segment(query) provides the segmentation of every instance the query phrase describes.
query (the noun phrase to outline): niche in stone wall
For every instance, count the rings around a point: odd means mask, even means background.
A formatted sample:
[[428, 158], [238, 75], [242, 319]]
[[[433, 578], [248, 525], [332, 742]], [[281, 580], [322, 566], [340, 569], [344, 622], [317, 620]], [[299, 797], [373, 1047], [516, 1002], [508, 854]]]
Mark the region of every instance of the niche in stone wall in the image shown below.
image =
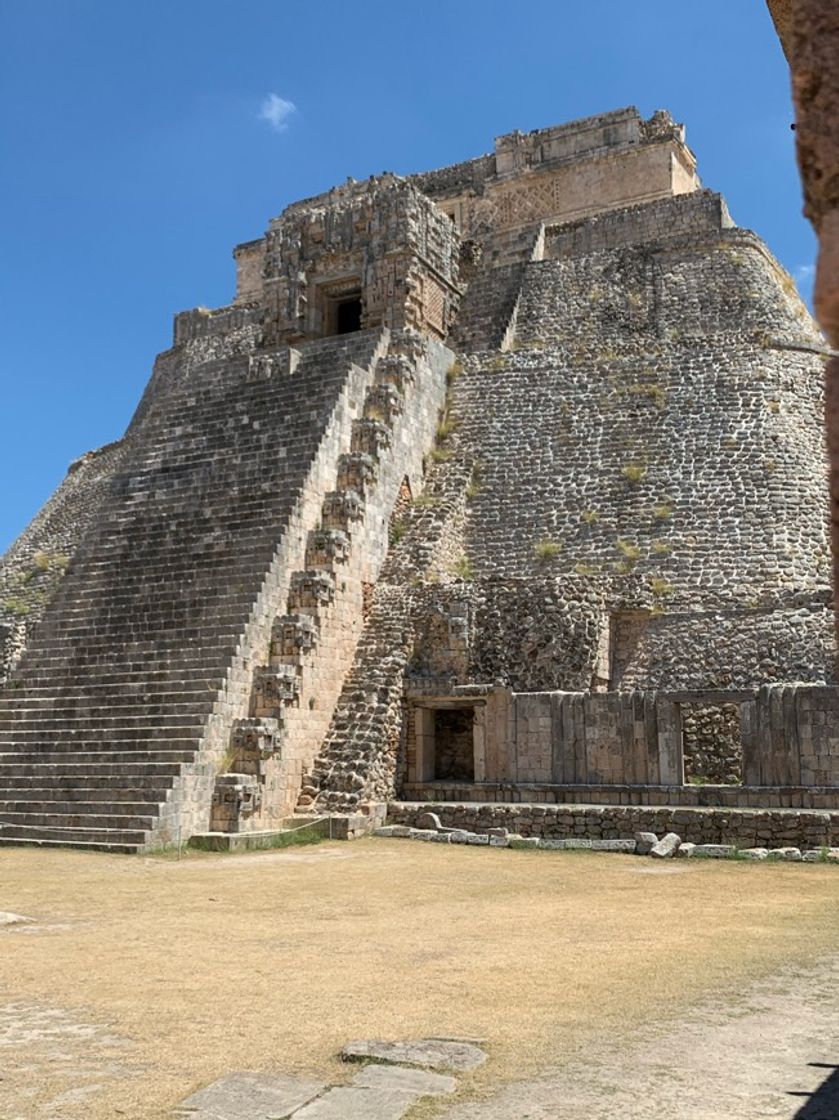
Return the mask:
[[476, 731], [476, 714], [474, 705], [451, 702], [447, 705], [414, 707], [414, 735], [415, 741], [413, 765], [409, 762], [409, 781], [424, 783], [434, 782], [473, 783], [475, 779]]
[[739, 703], [714, 703], [680, 703], [684, 776], [685, 784], [740, 785], [743, 780], [743, 750], [741, 728], [741, 707]]

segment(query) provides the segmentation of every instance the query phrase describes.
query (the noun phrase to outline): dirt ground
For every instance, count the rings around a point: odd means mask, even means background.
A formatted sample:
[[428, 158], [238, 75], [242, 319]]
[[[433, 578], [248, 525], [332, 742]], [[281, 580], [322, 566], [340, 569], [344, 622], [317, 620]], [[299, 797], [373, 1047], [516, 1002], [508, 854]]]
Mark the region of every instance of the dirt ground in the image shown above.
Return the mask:
[[[348, 1039], [442, 1034], [485, 1038], [491, 1061], [462, 1082], [462, 1102], [421, 1106], [419, 1114], [445, 1111], [453, 1117], [600, 1117], [589, 1106], [610, 1093], [631, 1093], [628, 1077], [657, 1099], [662, 1071], [690, 1053], [711, 1055], [703, 1067], [713, 1074], [720, 1047], [753, 1063], [758, 1053], [771, 1054], [772, 1032], [760, 1043], [764, 995], [783, 1031], [795, 1019], [824, 1039], [824, 1053], [807, 1059], [829, 1062], [839, 1025], [839, 906], [839, 867], [678, 861], [659, 864], [625, 855], [480, 849], [372, 839], [360, 842], [239, 856], [195, 855], [183, 860], [0, 848], [0, 909], [31, 916], [35, 922], [0, 928], [0, 1116], [2, 1120], [161, 1119], [188, 1093], [236, 1069], [310, 1074], [337, 1082], [347, 1075], [334, 1056]], [[686, 1112], [668, 1100], [665, 1113], [704, 1120], [726, 1112]], [[659, 1115], [655, 1105], [644, 1112], [613, 1108], [602, 1116]], [[821, 1068], [798, 1091], [809, 1091], [829, 1070]], [[791, 1117], [805, 1098], [789, 1097]], [[739, 1116], [783, 1115], [740, 1109]], [[583, 1069], [592, 1087], [586, 1102]]]

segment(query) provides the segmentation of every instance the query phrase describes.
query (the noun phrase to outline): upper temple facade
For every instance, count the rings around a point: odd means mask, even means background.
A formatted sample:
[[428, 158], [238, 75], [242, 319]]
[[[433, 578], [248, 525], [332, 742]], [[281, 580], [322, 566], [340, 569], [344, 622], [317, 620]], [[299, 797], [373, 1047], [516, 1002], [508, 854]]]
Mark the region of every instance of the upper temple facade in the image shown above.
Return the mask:
[[839, 785], [821, 412], [824, 342], [787, 275], [757, 235], [733, 225], [722, 197], [702, 188], [683, 128], [662, 111], [645, 120], [633, 108], [496, 140], [494, 153], [431, 172], [351, 181], [287, 207], [260, 237], [235, 248], [236, 293], [228, 307], [183, 311], [124, 437], [82, 457], [0, 566], [0, 841], [86, 844], [132, 851], [195, 835], [272, 831], [297, 814], [339, 814], [348, 835], [412, 804], [480, 801], [839, 809]]

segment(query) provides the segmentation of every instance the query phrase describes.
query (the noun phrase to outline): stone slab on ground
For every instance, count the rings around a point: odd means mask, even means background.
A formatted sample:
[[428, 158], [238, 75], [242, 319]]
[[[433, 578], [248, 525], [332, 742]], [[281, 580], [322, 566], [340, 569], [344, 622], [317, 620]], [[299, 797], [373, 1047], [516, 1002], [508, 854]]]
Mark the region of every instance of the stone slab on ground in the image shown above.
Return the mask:
[[315, 1098], [325, 1088], [325, 1083], [295, 1077], [247, 1072], [229, 1074], [181, 1102], [178, 1113], [183, 1120], [269, 1120], [286, 1116]]
[[411, 1092], [353, 1086], [333, 1088], [320, 1097], [293, 1113], [293, 1120], [400, 1120], [421, 1095]]
[[449, 1069], [459, 1071], [471, 1070], [483, 1064], [487, 1059], [486, 1053], [474, 1044], [468, 1042], [429, 1038], [397, 1042], [374, 1040], [352, 1041], [343, 1048], [341, 1055], [344, 1061], [377, 1061], [399, 1065], [403, 1064], [433, 1069]]
[[454, 1092], [457, 1086], [456, 1078], [422, 1069], [399, 1066], [371, 1064], [366, 1066], [351, 1079], [353, 1085], [369, 1088], [385, 1089], [422, 1095], [440, 1095]]
[[717, 844], [696, 844], [694, 851], [694, 856], [698, 856], [706, 858], [730, 858], [736, 851], [735, 845]]
[[769, 854], [768, 849], [761, 847], [753, 847], [740, 850], [740, 856], [743, 858], [753, 860], [766, 860]]
[[796, 847], [784, 847], [770, 850], [770, 858], [780, 860], [797, 862], [802, 860], [801, 850]]

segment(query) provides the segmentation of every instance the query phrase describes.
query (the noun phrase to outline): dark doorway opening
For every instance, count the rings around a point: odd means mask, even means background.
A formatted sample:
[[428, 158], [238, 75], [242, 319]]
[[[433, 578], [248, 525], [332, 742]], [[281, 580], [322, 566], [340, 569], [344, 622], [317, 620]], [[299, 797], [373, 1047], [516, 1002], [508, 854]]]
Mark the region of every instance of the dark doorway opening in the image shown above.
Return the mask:
[[437, 709], [434, 714], [434, 781], [454, 781], [475, 782], [474, 760], [474, 710], [471, 706], [449, 709]]
[[335, 333], [339, 335], [355, 332], [361, 330], [361, 317], [362, 309], [360, 296], [340, 300], [336, 307]]

